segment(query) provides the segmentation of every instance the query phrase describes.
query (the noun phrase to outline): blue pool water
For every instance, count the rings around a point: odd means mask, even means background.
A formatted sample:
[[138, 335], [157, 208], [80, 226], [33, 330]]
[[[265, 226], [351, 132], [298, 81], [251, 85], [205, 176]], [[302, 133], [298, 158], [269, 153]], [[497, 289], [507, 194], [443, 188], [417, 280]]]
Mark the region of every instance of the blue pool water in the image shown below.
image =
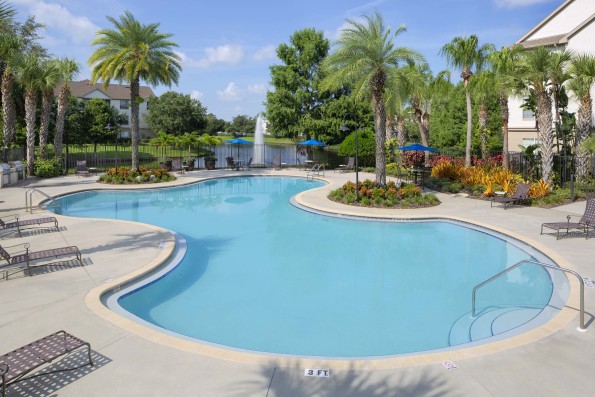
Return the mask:
[[[60, 198], [60, 210], [64, 215], [132, 220], [156, 225], [176, 231], [187, 241], [187, 251], [182, 261], [163, 277], [118, 298], [119, 306], [142, 320], [183, 336], [231, 347], [263, 352], [313, 356], [352, 357], [381, 356], [445, 348], [453, 344], [453, 330], [471, 311], [471, 291], [474, 286], [518, 261], [531, 258], [531, 254], [515, 244], [460, 224], [439, 221], [409, 222], [362, 221], [325, 216], [304, 211], [291, 205], [289, 199], [301, 191], [321, 186], [321, 182], [296, 178], [245, 177], [214, 180], [182, 187], [144, 191], [89, 191]], [[537, 266], [527, 265], [519, 268], [481, 290], [477, 297], [479, 310], [513, 307], [539, 309], [547, 305], [552, 294], [552, 281], [548, 272]]]

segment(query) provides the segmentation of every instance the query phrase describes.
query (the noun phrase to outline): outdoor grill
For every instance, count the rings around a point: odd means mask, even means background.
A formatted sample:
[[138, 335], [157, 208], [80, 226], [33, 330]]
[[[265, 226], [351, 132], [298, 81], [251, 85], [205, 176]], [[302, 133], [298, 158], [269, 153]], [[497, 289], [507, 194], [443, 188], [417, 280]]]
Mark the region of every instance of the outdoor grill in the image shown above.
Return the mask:
[[25, 165], [20, 161], [14, 161], [10, 163], [13, 169], [14, 168], [15, 169], [18, 175], [18, 180], [23, 180], [24, 178]]
[[0, 172], [1, 170], [0, 179], [0, 187], [4, 185], [5, 185], [16, 182], [16, 181], [13, 175], [16, 171], [12, 168], [11, 168], [9, 164], [5, 163], [1, 163], [0, 166]]

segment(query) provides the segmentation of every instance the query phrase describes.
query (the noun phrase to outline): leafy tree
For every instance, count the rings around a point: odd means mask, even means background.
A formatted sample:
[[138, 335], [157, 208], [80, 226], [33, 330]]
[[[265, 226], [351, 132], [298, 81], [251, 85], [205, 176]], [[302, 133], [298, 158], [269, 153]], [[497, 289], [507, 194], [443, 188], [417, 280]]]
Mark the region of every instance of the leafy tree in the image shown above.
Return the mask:
[[86, 128], [85, 141], [94, 143], [94, 153], [96, 153], [98, 143], [105, 143], [113, 141], [118, 131], [106, 129], [107, 125], [114, 125], [118, 126], [127, 122], [127, 117], [114, 107], [110, 106], [106, 101], [98, 98], [94, 98], [89, 100], [85, 103], [83, 115], [83, 122]]
[[305, 118], [320, 120], [321, 116], [318, 110], [326, 100], [330, 97], [330, 93], [321, 92], [319, 86], [322, 76], [320, 65], [328, 53], [330, 45], [328, 40], [323, 37], [323, 33], [312, 29], [306, 29], [295, 32], [291, 37], [289, 44], [281, 44], [277, 49], [277, 55], [284, 64], [270, 66], [273, 90], [267, 93], [266, 106], [266, 116], [269, 123], [269, 129], [279, 136], [297, 138], [300, 134], [305, 133], [307, 138], [311, 138], [309, 131], [304, 129], [306, 123]]
[[473, 74], [472, 69], [474, 66], [477, 70], [481, 70], [485, 64], [488, 53], [494, 49], [493, 44], [485, 44], [479, 47], [479, 42], [476, 35], [472, 35], [468, 37], [456, 37], [449, 43], [443, 46], [441, 50], [441, 54], [446, 57], [447, 62], [450, 66], [461, 69], [461, 77], [464, 82], [466, 96], [467, 118], [466, 153], [465, 163], [467, 167], [471, 165], [472, 125], [472, 112], [471, 95], [469, 87], [470, 80]]
[[186, 95], [172, 91], [168, 91], [158, 97], [150, 98], [147, 116], [147, 122], [154, 131], [165, 131], [176, 136], [181, 135], [187, 132], [202, 131], [207, 125], [206, 110], [199, 100], [191, 98], [190, 95]]
[[577, 164], [577, 175], [579, 179], [584, 179], [587, 175], [588, 165], [589, 159], [587, 153], [587, 146], [583, 144], [589, 136], [592, 124], [592, 103], [591, 90], [595, 83], [595, 56], [585, 54], [581, 54], [571, 59], [570, 70], [571, 80], [568, 88], [573, 92], [579, 102], [579, 108], [577, 113], [576, 132], [576, 145], [578, 149]]
[[489, 110], [488, 108], [489, 102], [495, 98], [495, 78], [493, 72], [489, 71], [480, 71], [477, 75], [472, 84], [471, 89], [477, 105], [478, 111], [479, 132], [481, 147], [481, 155], [482, 159], [486, 159], [488, 156], [488, 122]]
[[79, 72], [80, 66], [73, 58], [62, 58], [57, 61], [61, 84], [58, 99], [54, 140], [54, 151], [56, 156], [62, 156], [62, 149], [64, 125], [70, 93], [70, 88], [68, 84]]
[[173, 35], [158, 33], [159, 24], [143, 25], [128, 11], [117, 20], [111, 17], [106, 17], [114, 26], [116, 30], [102, 29], [97, 32], [97, 37], [91, 45], [99, 46], [87, 61], [92, 68], [91, 80], [95, 83], [100, 78], [107, 87], [111, 80], [125, 81], [130, 84], [132, 157], [131, 168], [139, 170], [138, 148], [139, 142], [139, 104], [142, 99], [139, 95], [140, 81], [143, 80], [154, 86], [161, 83], [169, 86], [173, 83], [177, 84], [181, 69], [180, 58], [172, 49], [178, 45], [168, 39]]
[[158, 131], [154, 138], [150, 139], [149, 144], [161, 148], [162, 153], [162, 157], [166, 158], [167, 154], [167, 148], [174, 145], [176, 142], [176, 137], [172, 134], [170, 134], [164, 131]]
[[205, 134], [214, 135], [218, 132], [222, 131], [226, 131], [227, 123], [224, 119], [218, 119], [214, 114], [210, 113], [206, 115], [206, 125], [204, 129]]
[[227, 127], [227, 132], [246, 134], [254, 133], [256, 126], [256, 118], [245, 115], [238, 115], [233, 118], [231, 122]]
[[465, 138], [466, 124], [466, 97], [465, 88], [461, 82], [455, 86], [443, 97], [436, 98], [432, 104], [432, 133], [430, 137], [430, 146], [440, 148], [442, 152], [444, 148], [460, 148], [464, 154], [466, 142]]
[[494, 52], [489, 55], [489, 59], [494, 73], [496, 91], [500, 106], [500, 114], [502, 126], [503, 161], [502, 166], [505, 170], [509, 168], [509, 150], [508, 146], [509, 126], [509, 114], [508, 99], [517, 89], [518, 84], [516, 71], [521, 50], [521, 46], [514, 46], [512, 47], [504, 47], [499, 50]]
[[[374, 164], [376, 153], [376, 141], [374, 132], [369, 128], [357, 130], [358, 136], [358, 163], [362, 166], [370, 166]], [[355, 132], [353, 132], [347, 136], [341, 144], [338, 152], [339, 156], [348, 157], [355, 157]]]
[[326, 76], [321, 88], [336, 89], [347, 86], [352, 86], [356, 97], [369, 99], [374, 113], [374, 125], [376, 144], [376, 184], [384, 186], [386, 182], [386, 160], [385, 151], [386, 129], [386, 114], [385, 105], [387, 90], [395, 88], [398, 78], [399, 68], [403, 62], [423, 61], [423, 57], [415, 51], [405, 47], [395, 47], [394, 40], [398, 35], [405, 31], [405, 26], [400, 26], [393, 35], [386, 26], [380, 14], [376, 12], [375, 16], [365, 16], [366, 24], [351, 20], [347, 20], [348, 26], [343, 32], [337, 43], [337, 49], [324, 60], [323, 67]]

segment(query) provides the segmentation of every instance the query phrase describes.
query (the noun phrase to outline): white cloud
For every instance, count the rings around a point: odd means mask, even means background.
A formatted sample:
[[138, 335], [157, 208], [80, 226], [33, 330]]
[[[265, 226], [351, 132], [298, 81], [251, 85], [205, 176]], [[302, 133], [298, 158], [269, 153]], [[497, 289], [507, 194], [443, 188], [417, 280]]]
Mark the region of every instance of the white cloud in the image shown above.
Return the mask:
[[511, 8], [528, 6], [536, 4], [545, 3], [552, 1], [550, 0], [493, 0], [496, 5], [496, 6], [506, 8]]
[[193, 90], [190, 94], [190, 96], [192, 99], [199, 100], [204, 97], [204, 93], [197, 90]]
[[276, 47], [273, 45], [269, 45], [259, 49], [254, 53], [253, 58], [253, 59], [257, 61], [268, 60], [276, 58]]
[[234, 82], [230, 82], [225, 89], [221, 91], [217, 91], [217, 94], [220, 99], [226, 101], [238, 101], [243, 99], [243, 96], [240, 89], [238, 88]]
[[49, 28], [53, 28], [67, 35], [75, 43], [91, 42], [94, 37], [96, 31], [100, 29], [85, 16], [78, 16], [74, 15], [65, 7], [60, 4], [34, 0], [13, 0], [14, 3], [21, 4], [27, 7], [28, 11], [35, 16], [37, 21], [44, 24]]
[[267, 85], [263, 84], [253, 84], [248, 86], [248, 91], [251, 93], [258, 94], [262, 94], [267, 92]]
[[215, 48], [211, 47], [205, 49], [205, 57], [198, 59], [191, 58], [185, 53], [176, 51], [176, 53], [181, 59], [183, 65], [188, 67], [207, 68], [216, 64], [237, 64], [243, 59], [244, 53], [242, 46], [226, 44]]

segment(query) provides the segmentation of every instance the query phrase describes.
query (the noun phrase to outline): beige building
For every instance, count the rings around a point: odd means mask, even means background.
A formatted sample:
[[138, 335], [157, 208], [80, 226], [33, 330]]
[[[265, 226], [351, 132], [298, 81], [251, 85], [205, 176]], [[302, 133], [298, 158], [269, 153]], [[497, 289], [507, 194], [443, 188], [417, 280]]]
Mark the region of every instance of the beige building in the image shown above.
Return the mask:
[[[73, 81], [68, 83], [71, 91], [71, 95], [84, 101], [94, 98], [103, 99], [123, 114], [128, 120], [126, 124], [122, 125], [118, 137], [123, 138], [130, 138], [130, 86], [126, 85], [112, 84], [105, 88], [103, 83], [92, 84], [90, 80], [84, 80], [80, 81]], [[139, 135], [141, 139], [154, 136], [146, 121], [146, 117], [148, 106], [148, 99], [155, 96], [151, 88], [147, 86], [140, 86], [140, 97], [144, 100], [139, 107]], [[56, 92], [59, 92], [60, 87], [57, 87]]]
[[[526, 48], [532, 48], [540, 46], [546, 46], [553, 49], [567, 49], [575, 53], [589, 53], [595, 55], [595, 0], [565, 0], [560, 6], [516, 42]], [[523, 98], [509, 98], [510, 117], [509, 122], [509, 151], [519, 151], [519, 145], [526, 146], [537, 142], [537, 132], [534, 114], [519, 107], [523, 102]], [[575, 98], [569, 93], [570, 100], [569, 107], [569, 112], [576, 112], [578, 108]], [[591, 96], [595, 95], [594, 89]]]

